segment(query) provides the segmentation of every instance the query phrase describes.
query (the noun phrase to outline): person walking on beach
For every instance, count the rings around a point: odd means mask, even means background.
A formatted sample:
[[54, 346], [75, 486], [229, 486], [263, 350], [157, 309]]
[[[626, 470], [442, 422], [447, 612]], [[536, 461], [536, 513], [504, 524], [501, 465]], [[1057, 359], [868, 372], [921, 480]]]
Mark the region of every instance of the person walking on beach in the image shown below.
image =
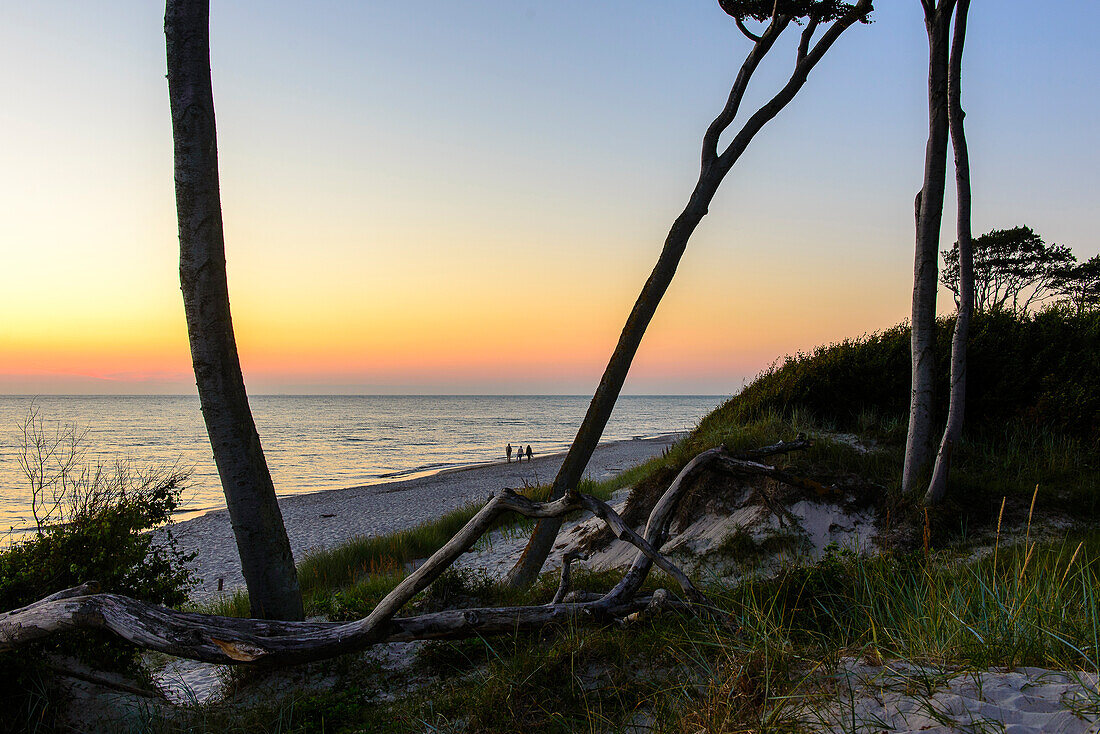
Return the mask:
[[531, 461], [533, 453], [532, 450], [531, 445], [528, 444], [526, 448], [526, 456], [528, 461]]
[[513, 450], [512, 446], [511, 446], [510, 441], [506, 446], [506, 458], [508, 463], [510, 463], [511, 458]]

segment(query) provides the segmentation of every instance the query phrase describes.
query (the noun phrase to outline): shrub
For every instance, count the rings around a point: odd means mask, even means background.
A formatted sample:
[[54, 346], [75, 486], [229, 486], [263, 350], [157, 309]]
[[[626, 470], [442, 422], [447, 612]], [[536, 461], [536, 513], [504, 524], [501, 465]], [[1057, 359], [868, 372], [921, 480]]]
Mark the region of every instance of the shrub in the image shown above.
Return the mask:
[[[1075, 313], [1053, 307], [1040, 313], [1016, 315], [1002, 311], [974, 314], [968, 351], [967, 430], [1000, 430], [1007, 422], [1046, 429], [1095, 443], [1100, 441], [1100, 311]], [[888, 419], [907, 415], [910, 384], [910, 328], [903, 324], [888, 330], [799, 353], [770, 368], [700, 424], [701, 433], [714, 423], [724, 424], [754, 420], [773, 412], [784, 414], [806, 409], [817, 419], [843, 430], [860, 430], [870, 414]], [[937, 321], [936, 366], [939, 421], [946, 420], [951, 335], [955, 320], [949, 318]]]
[[[99, 582], [103, 590], [165, 605], [184, 603], [191, 578], [184, 565], [192, 558], [182, 553], [169, 532], [160, 541], [145, 531], [169, 522], [185, 485], [186, 473], [175, 470], [137, 470], [124, 463], [83, 465], [82, 435], [71, 427], [48, 432], [35, 413], [24, 424], [24, 440], [20, 459], [31, 486], [36, 526], [33, 535], [0, 552], [0, 611], [22, 607], [50, 594], [92, 580]], [[98, 668], [137, 672], [135, 649], [104, 634], [74, 633], [0, 655], [0, 706], [8, 715], [0, 718], [0, 732], [48, 728], [54, 712], [49, 705], [49, 664], [53, 656], [76, 656]]]

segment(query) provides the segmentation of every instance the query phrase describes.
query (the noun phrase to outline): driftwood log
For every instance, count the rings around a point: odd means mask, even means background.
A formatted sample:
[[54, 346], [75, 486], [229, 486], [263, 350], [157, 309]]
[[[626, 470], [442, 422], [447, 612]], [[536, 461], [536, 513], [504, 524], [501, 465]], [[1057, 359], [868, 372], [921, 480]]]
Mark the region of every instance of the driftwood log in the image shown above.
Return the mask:
[[[653, 507], [642, 535], [630, 528], [612, 508], [597, 498], [574, 491], [551, 502], [536, 502], [507, 488], [493, 497], [448, 542], [393, 589], [367, 617], [351, 622], [298, 622], [232, 618], [175, 610], [115, 594], [101, 593], [93, 582], [56, 593], [27, 606], [0, 614], [0, 652], [70, 629], [105, 629], [139, 647], [191, 659], [215, 663], [285, 665], [328, 658], [384, 642], [457, 638], [528, 630], [572, 620], [605, 623], [629, 621], [662, 607], [685, 608], [713, 617], [724, 618], [682, 570], [657, 550], [664, 543], [678, 500], [695, 476], [708, 467], [727, 472], [763, 475], [804, 488], [824, 488], [756, 461], [762, 457], [809, 447], [809, 442], [802, 440], [782, 443], [735, 457], [722, 446], [705, 451], [693, 458], [680, 472]], [[449, 610], [409, 617], [395, 617], [400, 610], [494, 526], [501, 515], [510, 512], [533, 518], [559, 517], [585, 510], [599, 517], [617, 537], [636, 546], [637, 554], [630, 568], [615, 587], [601, 596], [568, 594], [570, 558], [564, 561], [562, 581], [552, 603], [539, 606], [498, 607]], [[677, 583], [686, 602], [672, 602], [664, 589], [648, 598], [637, 594], [654, 563]]]

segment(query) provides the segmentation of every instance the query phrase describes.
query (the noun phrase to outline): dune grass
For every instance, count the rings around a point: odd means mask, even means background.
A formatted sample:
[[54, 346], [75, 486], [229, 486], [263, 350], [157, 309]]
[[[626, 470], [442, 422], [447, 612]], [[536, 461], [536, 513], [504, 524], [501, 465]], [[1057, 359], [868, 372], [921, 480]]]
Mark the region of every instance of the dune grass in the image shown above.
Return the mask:
[[[415, 675], [428, 675], [437, 681], [389, 702], [377, 700], [378, 671], [370, 666], [343, 665], [340, 685], [266, 701], [247, 710], [206, 708], [207, 732], [231, 720], [235, 730], [263, 732], [377, 731], [382, 732], [477, 731], [486, 733], [620, 731], [632, 722], [646, 722], [663, 732], [797, 731], [807, 714], [805, 703], [836, 694], [830, 678], [843, 658], [856, 658], [872, 664], [899, 658], [927, 666], [913, 680], [914, 695], [930, 697], [945, 680], [964, 671], [1024, 665], [1100, 674], [1100, 531], [1058, 540], [999, 545], [969, 562], [949, 552], [890, 554], [867, 558], [836, 550], [811, 566], [788, 565], [775, 577], [710, 590], [734, 622], [733, 629], [670, 613], [627, 628], [569, 625], [541, 632], [428, 644], [420, 650]], [[497, 593], [482, 581], [457, 575], [445, 579], [449, 604], [459, 595], [481, 604]], [[603, 588], [612, 578], [582, 578], [581, 583]]]

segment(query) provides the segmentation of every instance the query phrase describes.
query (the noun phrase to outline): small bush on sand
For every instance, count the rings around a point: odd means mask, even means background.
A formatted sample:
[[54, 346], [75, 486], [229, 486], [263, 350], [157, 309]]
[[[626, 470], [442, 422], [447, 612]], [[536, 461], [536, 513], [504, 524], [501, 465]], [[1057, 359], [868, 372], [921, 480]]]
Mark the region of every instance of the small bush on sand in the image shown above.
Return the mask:
[[[189, 559], [178, 548], [169, 532], [161, 541], [145, 531], [169, 522], [185, 485], [186, 473], [175, 470], [137, 470], [126, 464], [86, 464], [81, 435], [73, 426], [50, 429], [33, 412], [24, 425], [20, 462], [29, 481], [34, 509], [35, 527], [31, 535], [0, 552], [0, 611], [22, 607], [50, 594], [89, 581], [98, 581], [102, 590], [167, 605], [184, 603], [190, 580], [185, 564]], [[49, 730], [52, 719], [50, 668], [66, 657], [77, 657], [96, 667], [134, 673], [138, 670], [134, 648], [102, 634], [74, 633], [0, 656], [0, 732]]]

